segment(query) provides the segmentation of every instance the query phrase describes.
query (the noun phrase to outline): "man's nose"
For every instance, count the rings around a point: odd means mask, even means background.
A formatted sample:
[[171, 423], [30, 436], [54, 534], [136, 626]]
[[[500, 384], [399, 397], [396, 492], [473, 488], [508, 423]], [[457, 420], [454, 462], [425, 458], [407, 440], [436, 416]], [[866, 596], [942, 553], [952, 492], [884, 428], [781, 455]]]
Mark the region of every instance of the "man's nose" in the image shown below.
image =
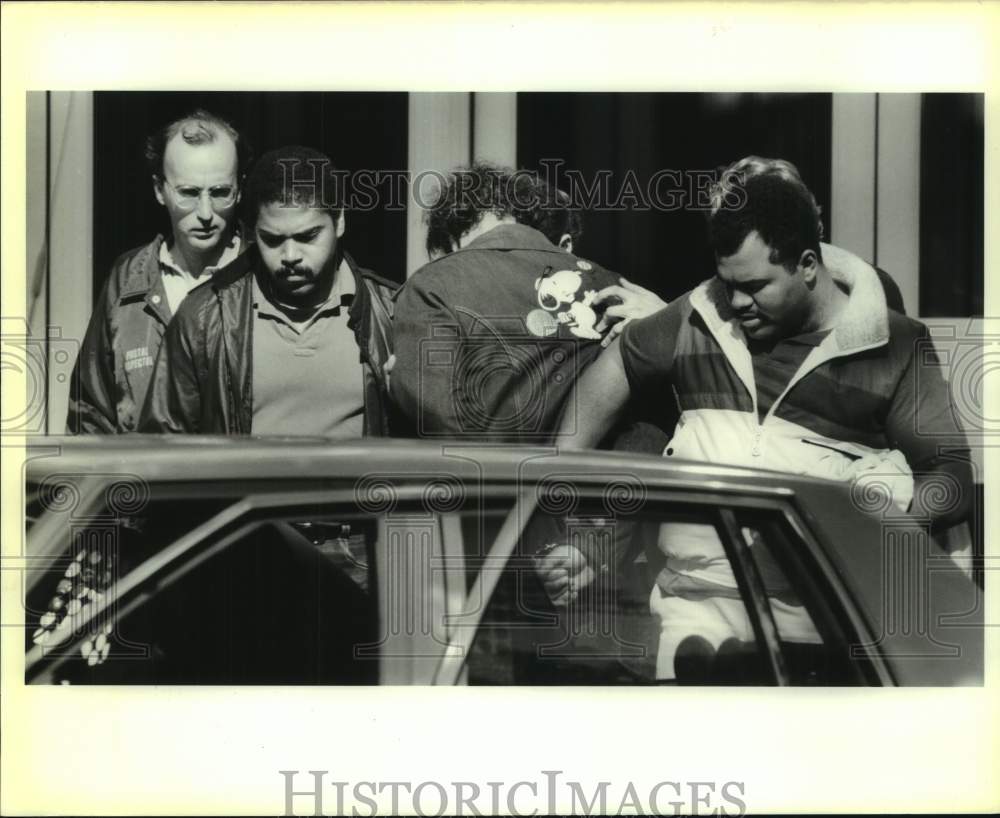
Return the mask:
[[297, 245], [295, 242], [288, 241], [283, 244], [281, 250], [281, 263], [287, 266], [293, 266], [301, 260], [301, 254]]
[[753, 300], [749, 295], [734, 288], [730, 292], [730, 303], [732, 308], [736, 311], [742, 311], [748, 308], [753, 304]]
[[210, 199], [206, 192], [203, 192], [199, 197], [196, 212], [198, 218], [204, 222], [211, 222], [214, 216], [214, 211], [213, 211]]

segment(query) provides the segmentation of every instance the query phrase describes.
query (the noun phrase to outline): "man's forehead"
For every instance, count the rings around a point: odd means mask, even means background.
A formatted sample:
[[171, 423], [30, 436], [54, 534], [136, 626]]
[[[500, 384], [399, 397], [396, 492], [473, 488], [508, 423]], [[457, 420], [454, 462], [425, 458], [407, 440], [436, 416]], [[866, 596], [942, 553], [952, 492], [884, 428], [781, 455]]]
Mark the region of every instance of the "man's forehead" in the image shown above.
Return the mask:
[[164, 169], [167, 174], [173, 176], [212, 176], [229, 177], [235, 175], [237, 168], [237, 155], [236, 146], [228, 135], [220, 132], [212, 141], [198, 144], [188, 144], [179, 133], [167, 143], [164, 153]]
[[261, 206], [258, 214], [257, 229], [265, 232], [277, 234], [292, 234], [330, 225], [332, 221], [332, 217], [328, 211], [322, 208], [299, 205], [286, 206], [279, 202], [273, 202]]
[[760, 277], [766, 277], [773, 272], [775, 265], [771, 260], [771, 248], [764, 242], [756, 231], [751, 231], [736, 252], [729, 256], [717, 257], [717, 268], [720, 276], [726, 280], [739, 281]]

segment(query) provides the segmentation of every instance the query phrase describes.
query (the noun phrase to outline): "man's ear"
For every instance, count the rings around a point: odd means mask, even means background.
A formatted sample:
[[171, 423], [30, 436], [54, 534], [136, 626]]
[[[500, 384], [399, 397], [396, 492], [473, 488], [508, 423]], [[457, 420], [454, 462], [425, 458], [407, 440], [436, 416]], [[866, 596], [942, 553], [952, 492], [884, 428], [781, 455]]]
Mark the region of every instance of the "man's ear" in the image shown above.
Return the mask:
[[801, 255], [797, 267], [805, 283], [810, 286], [815, 282], [818, 274], [819, 264], [819, 259], [815, 251], [811, 249], [805, 249]]
[[338, 239], [344, 235], [346, 227], [346, 223], [344, 211], [341, 208], [335, 221], [335, 234]]
[[158, 176], [153, 176], [154, 190], [154, 194], [159, 204], [165, 206], [165, 199], [162, 180]]
[[559, 247], [566, 252], [572, 254], [573, 252], [573, 240], [570, 234], [564, 233], [560, 238], [558, 244]]

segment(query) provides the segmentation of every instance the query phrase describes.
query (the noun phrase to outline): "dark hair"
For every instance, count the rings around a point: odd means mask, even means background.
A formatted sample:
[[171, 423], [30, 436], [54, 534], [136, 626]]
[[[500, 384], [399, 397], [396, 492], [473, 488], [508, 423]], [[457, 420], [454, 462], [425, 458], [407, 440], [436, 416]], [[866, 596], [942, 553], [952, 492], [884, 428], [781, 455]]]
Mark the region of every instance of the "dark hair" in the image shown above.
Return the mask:
[[322, 209], [330, 213], [335, 222], [343, 208], [343, 193], [338, 171], [330, 158], [316, 149], [295, 145], [290, 145], [267, 152], [260, 157], [247, 177], [242, 201], [244, 206], [244, 222], [251, 227], [256, 223], [260, 207], [277, 202], [287, 205], [297, 205]]
[[242, 178], [251, 160], [251, 150], [249, 144], [227, 120], [203, 109], [197, 109], [168, 123], [147, 138], [144, 153], [148, 168], [152, 176], [158, 179], [163, 179], [163, 162], [166, 146], [178, 133], [188, 145], [200, 145], [213, 143], [221, 131], [232, 139], [236, 148], [237, 156], [237, 179]]
[[756, 231], [771, 250], [770, 261], [793, 271], [805, 250], [812, 250], [821, 258], [820, 242], [824, 233], [820, 209], [813, 195], [806, 186], [794, 165], [784, 160], [770, 160], [752, 156], [738, 161], [722, 171], [720, 180], [713, 190], [711, 209], [708, 216], [709, 242], [716, 256], [722, 259], [735, 254], [750, 233]]
[[492, 213], [498, 218], [513, 217], [517, 222], [537, 229], [556, 245], [566, 232], [576, 241], [582, 233], [582, 218], [567, 194], [549, 185], [532, 171], [520, 170], [478, 160], [467, 167], [456, 169], [450, 173], [427, 212], [425, 218], [427, 229], [426, 248], [429, 256], [450, 253], [462, 237], [481, 222], [485, 214]]
[[427, 227], [426, 248], [429, 256], [451, 252], [465, 234], [481, 222], [485, 214], [491, 213], [500, 218], [512, 216], [531, 207], [534, 194], [534, 183], [530, 173], [490, 163], [479, 161], [467, 167], [459, 168], [449, 174], [424, 216]]
[[515, 218], [521, 223], [539, 230], [554, 244], [558, 245], [562, 237], [568, 234], [576, 246], [583, 233], [583, 223], [582, 214], [579, 208], [574, 207], [569, 195], [548, 183], [536, 175], [535, 180], [535, 205], [532, 209], [515, 214]]

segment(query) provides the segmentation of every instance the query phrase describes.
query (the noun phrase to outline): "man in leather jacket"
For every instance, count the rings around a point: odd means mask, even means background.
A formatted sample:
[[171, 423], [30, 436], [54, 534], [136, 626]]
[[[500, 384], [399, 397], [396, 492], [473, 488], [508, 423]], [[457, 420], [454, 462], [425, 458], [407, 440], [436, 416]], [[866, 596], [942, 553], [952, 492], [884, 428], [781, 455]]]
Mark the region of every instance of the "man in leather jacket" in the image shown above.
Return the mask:
[[192, 292], [167, 330], [140, 421], [140, 431], [258, 435], [313, 435], [339, 439], [387, 434], [384, 364], [390, 354], [393, 283], [357, 265], [341, 246], [346, 224], [342, 203], [329, 200], [336, 189], [336, 170], [328, 156], [310, 148], [287, 146], [263, 155], [248, 178], [244, 199], [248, 223], [254, 227], [255, 245], [208, 283]]

